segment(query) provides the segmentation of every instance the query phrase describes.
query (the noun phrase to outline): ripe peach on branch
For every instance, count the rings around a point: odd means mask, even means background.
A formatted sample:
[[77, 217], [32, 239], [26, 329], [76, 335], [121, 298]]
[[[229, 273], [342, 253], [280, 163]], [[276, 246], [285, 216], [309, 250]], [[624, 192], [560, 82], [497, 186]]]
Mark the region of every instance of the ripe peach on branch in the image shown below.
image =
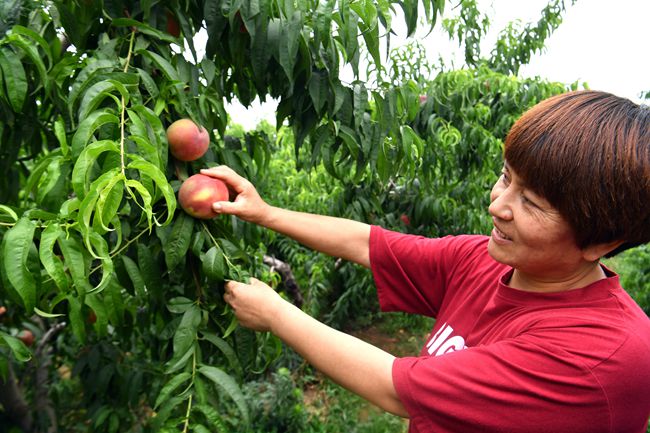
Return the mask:
[[19, 339], [27, 346], [29, 347], [33, 345], [34, 343], [35, 338], [33, 333], [29, 330], [25, 329], [20, 332], [17, 337]]
[[208, 131], [200, 125], [196, 125], [191, 119], [181, 119], [172, 123], [167, 129], [167, 137], [170, 150], [174, 158], [183, 161], [193, 161], [203, 156], [206, 152], [208, 148], [210, 140]]
[[181, 207], [190, 215], [196, 218], [203, 219], [210, 219], [218, 215], [212, 209], [212, 203], [219, 201], [227, 201], [229, 198], [229, 192], [225, 183], [218, 179], [201, 174], [195, 174], [184, 181], [179, 190], [178, 196]]

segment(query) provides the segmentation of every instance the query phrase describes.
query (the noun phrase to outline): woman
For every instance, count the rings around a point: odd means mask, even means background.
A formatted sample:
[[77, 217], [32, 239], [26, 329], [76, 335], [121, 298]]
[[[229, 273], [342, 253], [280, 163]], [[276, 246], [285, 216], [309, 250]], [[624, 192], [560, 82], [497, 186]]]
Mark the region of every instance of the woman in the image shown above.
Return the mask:
[[516, 122], [506, 140], [504, 171], [491, 191], [489, 211], [495, 224], [490, 236], [451, 236], [435, 239], [400, 234], [354, 221], [290, 211], [270, 206], [261, 199], [252, 185], [225, 166], [202, 171], [227, 182], [238, 195], [234, 202], [215, 202], [214, 209], [280, 232], [312, 248], [372, 268], [382, 310], [423, 314], [438, 319], [419, 357], [397, 358], [360, 340], [325, 326], [278, 296], [271, 288], [254, 279], [250, 284], [228, 282], [224, 296], [243, 326], [274, 333], [324, 374], [387, 411], [410, 418], [410, 432], [617, 432], [644, 433], [650, 413], [650, 320], [619, 285], [618, 276], [598, 262], [600, 258], [650, 240], [650, 109], [603, 92], [579, 91], [552, 97], [529, 110]]

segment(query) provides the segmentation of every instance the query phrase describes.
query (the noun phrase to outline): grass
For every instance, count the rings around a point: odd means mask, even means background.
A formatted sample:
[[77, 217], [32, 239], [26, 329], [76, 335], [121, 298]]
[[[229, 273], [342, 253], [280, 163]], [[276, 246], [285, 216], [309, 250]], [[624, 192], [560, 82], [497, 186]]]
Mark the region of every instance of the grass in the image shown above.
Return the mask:
[[[309, 433], [336, 433], [340, 432], [359, 433], [401, 433], [407, 431], [408, 424], [406, 420], [382, 410], [317, 373], [311, 377], [303, 377], [304, 404], [311, 418]], [[379, 319], [370, 325], [363, 328], [347, 331], [351, 334], [396, 356], [417, 356], [433, 324], [432, 319], [396, 313], [379, 314]]]
[[[257, 381], [248, 383], [245, 390], [253, 422], [252, 433], [406, 433], [408, 425], [406, 420], [382, 410], [331, 381], [308, 365], [294, 352], [287, 348], [274, 371]], [[381, 314], [371, 325], [356, 329], [345, 331], [396, 356], [414, 356], [418, 354], [431, 328], [432, 321], [403, 314]]]

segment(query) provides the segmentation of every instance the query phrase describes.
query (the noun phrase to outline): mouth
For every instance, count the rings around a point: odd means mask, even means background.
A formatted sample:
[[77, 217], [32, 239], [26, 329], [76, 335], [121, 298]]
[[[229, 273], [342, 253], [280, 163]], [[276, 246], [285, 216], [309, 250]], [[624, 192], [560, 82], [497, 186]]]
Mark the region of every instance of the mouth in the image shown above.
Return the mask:
[[492, 233], [493, 237], [497, 240], [504, 241], [512, 241], [512, 239], [508, 236], [495, 225], [494, 226]]

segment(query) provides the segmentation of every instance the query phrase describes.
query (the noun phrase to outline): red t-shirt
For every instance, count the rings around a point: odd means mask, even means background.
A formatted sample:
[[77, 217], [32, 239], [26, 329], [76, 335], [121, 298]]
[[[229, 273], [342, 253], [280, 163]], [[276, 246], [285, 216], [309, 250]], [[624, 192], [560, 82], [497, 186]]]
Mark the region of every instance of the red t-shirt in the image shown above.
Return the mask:
[[399, 311], [436, 317], [436, 324], [419, 357], [396, 358], [393, 365], [393, 379], [396, 390], [410, 417], [410, 433], [429, 433], [505, 432], [510, 433], [645, 433], [650, 411], [650, 320], [619, 285], [618, 276], [606, 269], [608, 277], [586, 287], [558, 293], [532, 293], [507, 287], [512, 268], [492, 260], [487, 251], [488, 238], [484, 236], [462, 236], [433, 239], [395, 233], [373, 226], [370, 239], [370, 258], [381, 307], [385, 311]]

